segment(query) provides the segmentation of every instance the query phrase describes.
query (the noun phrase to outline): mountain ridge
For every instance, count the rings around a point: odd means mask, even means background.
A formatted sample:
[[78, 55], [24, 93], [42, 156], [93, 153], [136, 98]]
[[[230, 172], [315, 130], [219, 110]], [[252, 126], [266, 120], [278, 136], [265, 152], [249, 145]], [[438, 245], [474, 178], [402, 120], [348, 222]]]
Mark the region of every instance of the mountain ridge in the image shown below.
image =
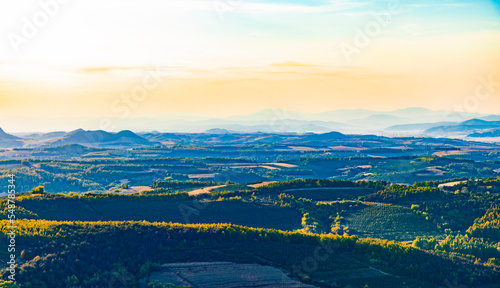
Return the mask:
[[22, 139], [18, 137], [7, 133], [1, 128], [0, 129], [0, 140], [19, 140]]
[[112, 133], [101, 130], [88, 131], [82, 129], [78, 129], [67, 133], [62, 136], [42, 141], [42, 146], [59, 146], [71, 144], [86, 144], [94, 147], [123, 146], [135, 147], [138, 146], [152, 146], [155, 144], [129, 130], [120, 131], [116, 133]]

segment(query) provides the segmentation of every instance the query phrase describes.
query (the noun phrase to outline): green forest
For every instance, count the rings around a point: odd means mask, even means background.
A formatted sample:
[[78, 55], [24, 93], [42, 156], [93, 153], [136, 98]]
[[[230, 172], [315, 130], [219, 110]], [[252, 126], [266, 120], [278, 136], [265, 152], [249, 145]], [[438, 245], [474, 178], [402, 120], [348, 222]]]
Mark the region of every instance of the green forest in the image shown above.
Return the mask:
[[[500, 178], [468, 179], [452, 188], [437, 188], [442, 182], [428, 181], [408, 186], [383, 182], [309, 179], [270, 183], [256, 188], [245, 185], [227, 184], [229, 188], [191, 197], [186, 191], [223, 183], [169, 180], [152, 183], [152, 189], [169, 189], [152, 193], [121, 194], [111, 193], [48, 193], [42, 185], [16, 196], [16, 240], [19, 260], [16, 283], [9, 283], [7, 269], [2, 270], [3, 287], [105, 287], [116, 280], [116, 275], [126, 275], [126, 287], [175, 287], [179, 285], [149, 281], [149, 275], [161, 270], [161, 263], [224, 261], [239, 263], [254, 263], [282, 268], [293, 279], [320, 287], [388, 287], [381, 284], [380, 277], [384, 278], [383, 283], [401, 282], [393, 287], [437, 287], [451, 283], [472, 286], [500, 283], [499, 215], [500, 195], [484, 191], [485, 187], [497, 187]], [[364, 278], [355, 277], [358, 268], [386, 273]], [[1, 213], [5, 220], [10, 211], [6, 196], [0, 202]], [[2, 233], [7, 235], [9, 222], [4, 220], [1, 224]], [[313, 257], [320, 250], [324, 251], [319, 259]], [[2, 245], [7, 245], [7, 237], [2, 237]]]

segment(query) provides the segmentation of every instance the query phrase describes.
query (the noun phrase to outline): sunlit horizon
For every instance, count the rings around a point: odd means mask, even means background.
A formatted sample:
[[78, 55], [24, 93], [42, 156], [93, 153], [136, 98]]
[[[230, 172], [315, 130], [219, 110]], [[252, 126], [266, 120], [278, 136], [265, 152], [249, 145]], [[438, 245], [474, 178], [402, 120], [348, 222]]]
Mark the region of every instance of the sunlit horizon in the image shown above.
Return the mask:
[[[279, 109], [308, 113], [317, 113], [341, 109], [368, 109], [378, 111], [388, 111], [410, 107], [421, 107], [434, 110], [454, 110], [476, 92], [483, 78], [495, 83], [500, 82], [500, 9], [497, 1], [445, 1], [438, 3], [430, 1], [232, 1], [163, 1], [159, 0], [135, 1], [75, 1], [62, 1], [56, 6], [44, 7], [37, 1], [3, 2], [0, 6], [0, 33], [4, 36], [0, 44], [0, 126], [18, 130], [14, 124], [16, 118], [51, 119], [161, 117], [178, 113], [197, 115], [201, 117], [224, 117], [249, 114], [266, 109]], [[492, 89], [491, 96], [464, 112], [500, 115], [500, 89]], [[120, 106], [142, 87], [144, 91], [131, 102], [127, 115], [120, 111]], [[35, 18], [45, 11], [50, 14], [47, 19]], [[151, 85], [144, 89], [145, 77]]]

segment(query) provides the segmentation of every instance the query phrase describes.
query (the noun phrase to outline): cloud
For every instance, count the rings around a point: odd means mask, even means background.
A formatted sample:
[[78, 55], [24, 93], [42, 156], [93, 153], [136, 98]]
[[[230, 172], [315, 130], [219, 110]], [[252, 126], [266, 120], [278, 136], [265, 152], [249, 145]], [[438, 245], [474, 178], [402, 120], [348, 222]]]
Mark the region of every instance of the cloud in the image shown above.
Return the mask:
[[336, 0], [334, 1], [328, 1], [323, 4], [325, 5], [315, 5], [315, 6], [300, 4], [292, 4], [270, 3], [242, 2], [241, 8], [237, 10], [241, 12], [260, 13], [302, 13], [300, 14], [309, 13], [322, 13], [339, 11], [343, 11], [353, 9], [365, 6], [371, 3], [371, 1], [354, 1]]
[[205, 1], [195, 0], [172, 0], [163, 5], [165, 5], [172, 9], [203, 10], [201, 11], [222, 9], [228, 12], [235, 13], [298, 13], [302, 14], [313, 13], [322, 13], [348, 10], [365, 6], [373, 1], [361, 0], [356, 1], [340, 0], [318, 1], [289, 1], [285, 2], [277, 1], [264, 1], [266, 2], [240, 0], [236, 1], [218, 0]]
[[476, 3], [469, 2], [463, 3], [465, 2], [457, 2], [453, 3], [426, 3], [412, 4], [408, 4], [405, 6], [419, 8], [440, 7], [456, 7], [461, 8], [470, 7], [474, 5]]
[[275, 63], [271, 65], [274, 66], [285, 66], [302, 67], [309, 67], [316, 66], [316, 65], [304, 63], [297, 62], [291, 61], [285, 61], [287, 62]]
[[86, 67], [79, 69], [78, 68], [78, 72], [89, 73], [96, 73], [117, 72], [138, 71], [154, 71], [160, 69], [162, 70], [167, 69], [171, 69], [184, 68], [181, 66], [102, 66], [98, 67]]

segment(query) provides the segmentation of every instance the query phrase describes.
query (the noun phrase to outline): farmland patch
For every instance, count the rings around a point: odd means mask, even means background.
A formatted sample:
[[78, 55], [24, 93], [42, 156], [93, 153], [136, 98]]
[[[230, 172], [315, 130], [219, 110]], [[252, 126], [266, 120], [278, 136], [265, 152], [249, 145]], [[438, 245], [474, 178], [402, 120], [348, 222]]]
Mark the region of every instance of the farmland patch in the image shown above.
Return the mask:
[[276, 268], [254, 264], [238, 264], [227, 262], [196, 262], [192, 263], [178, 263], [162, 265], [162, 271], [153, 273], [149, 280], [165, 283], [171, 283], [177, 285], [182, 285], [207, 288], [229, 288], [246, 287], [250, 288], [254, 287], [265, 288], [311, 288], [316, 286], [307, 285], [291, 279], [280, 270]]

